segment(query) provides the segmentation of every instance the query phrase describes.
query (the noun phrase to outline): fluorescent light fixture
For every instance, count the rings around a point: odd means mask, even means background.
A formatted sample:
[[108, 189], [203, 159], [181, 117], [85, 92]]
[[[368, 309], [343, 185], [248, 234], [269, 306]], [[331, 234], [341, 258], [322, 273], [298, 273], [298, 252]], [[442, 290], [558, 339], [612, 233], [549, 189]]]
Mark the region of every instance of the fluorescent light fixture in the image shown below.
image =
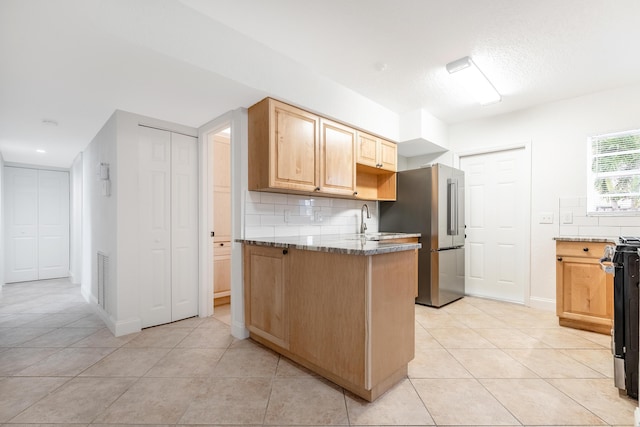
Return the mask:
[[496, 103], [501, 101], [501, 96], [495, 88], [473, 61], [468, 56], [447, 64], [446, 67], [448, 72], [456, 77], [471, 95], [482, 105], [486, 105]]

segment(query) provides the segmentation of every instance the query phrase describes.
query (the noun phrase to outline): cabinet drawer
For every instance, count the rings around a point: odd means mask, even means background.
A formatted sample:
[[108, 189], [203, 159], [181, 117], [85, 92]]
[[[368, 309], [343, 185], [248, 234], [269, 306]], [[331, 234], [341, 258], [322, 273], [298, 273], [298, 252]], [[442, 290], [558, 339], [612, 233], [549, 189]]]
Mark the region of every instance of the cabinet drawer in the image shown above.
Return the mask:
[[574, 242], [567, 241], [556, 241], [556, 255], [559, 256], [587, 257], [592, 258], [601, 258], [604, 252], [605, 246], [614, 244], [612, 243]]
[[214, 245], [214, 257], [225, 256], [230, 256], [231, 254], [231, 242], [227, 241], [223, 242], [215, 242]]

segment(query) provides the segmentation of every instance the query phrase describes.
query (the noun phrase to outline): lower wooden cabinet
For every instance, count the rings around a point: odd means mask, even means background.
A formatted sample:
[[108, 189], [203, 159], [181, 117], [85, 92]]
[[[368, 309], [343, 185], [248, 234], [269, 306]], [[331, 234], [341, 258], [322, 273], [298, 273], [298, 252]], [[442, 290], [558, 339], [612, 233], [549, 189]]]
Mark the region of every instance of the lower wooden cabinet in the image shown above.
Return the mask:
[[606, 334], [610, 334], [613, 320], [613, 276], [604, 272], [598, 262], [604, 251], [604, 247], [610, 243], [598, 243], [574, 241], [564, 241], [558, 240], [556, 244], [556, 281], [557, 293], [556, 297], [557, 313], [560, 325], [580, 329]]
[[285, 349], [289, 349], [289, 320], [287, 294], [289, 256], [286, 249], [262, 246], [244, 245], [244, 282], [245, 320], [247, 327], [251, 333], [270, 341]]
[[286, 249], [246, 244], [244, 249], [245, 295], [245, 321], [253, 339], [332, 381], [369, 401], [375, 399], [407, 375], [407, 364], [414, 357], [415, 319], [415, 290], [417, 282], [417, 250], [413, 250], [366, 256], [293, 249]]
[[231, 244], [228, 240], [227, 242], [218, 242], [214, 243], [214, 306], [230, 303], [231, 277]]

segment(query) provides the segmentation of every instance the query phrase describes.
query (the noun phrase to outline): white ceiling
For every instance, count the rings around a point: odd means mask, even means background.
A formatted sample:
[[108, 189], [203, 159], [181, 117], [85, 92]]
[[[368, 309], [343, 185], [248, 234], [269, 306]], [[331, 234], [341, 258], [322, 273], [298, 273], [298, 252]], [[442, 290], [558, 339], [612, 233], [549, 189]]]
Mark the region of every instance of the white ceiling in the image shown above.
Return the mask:
[[[116, 108], [196, 127], [229, 110], [254, 103], [265, 94], [245, 82], [259, 79], [264, 70], [245, 69], [246, 76], [236, 79], [219, 64], [236, 58], [208, 58], [218, 64], [215, 69], [185, 58], [191, 45], [202, 55], [215, 55], [206, 47], [229, 43], [234, 39], [251, 39], [259, 47], [250, 55], [280, 54], [400, 114], [422, 108], [448, 124], [500, 114], [562, 99], [640, 82], [640, 0], [381, 0], [157, 0], [0, 0], [0, 149], [6, 161], [68, 167]], [[452, 83], [444, 64], [469, 54], [502, 94], [503, 102], [480, 108]], [[55, 119], [59, 126], [44, 125], [42, 119]], [[47, 150], [46, 154], [35, 153], [36, 148]]]

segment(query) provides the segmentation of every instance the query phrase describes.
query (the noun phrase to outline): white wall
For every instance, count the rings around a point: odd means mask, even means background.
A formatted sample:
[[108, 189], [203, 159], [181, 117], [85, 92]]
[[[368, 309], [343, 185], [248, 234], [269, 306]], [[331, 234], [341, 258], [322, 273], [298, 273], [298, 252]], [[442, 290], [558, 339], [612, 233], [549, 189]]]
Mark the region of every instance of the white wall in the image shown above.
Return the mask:
[[[98, 250], [110, 257], [108, 275], [114, 287], [117, 268], [117, 250], [116, 233], [117, 229], [116, 214], [118, 187], [113, 183], [110, 197], [102, 196], [101, 185], [98, 175], [100, 162], [111, 165], [111, 174], [116, 176], [116, 141], [117, 131], [116, 114], [114, 113], [82, 153], [82, 216], [82, 265], [81, 269], [82, 279], [81, 290], [84, 297], [89, 303], [98, 304], [97, 259]], [[116, 294], [115, 289], [109, 289], [106, 293], [106, 312], [101, 313], [108, 326], [112, 327], [116, 318], [112, 310], [116, 303]]]
[[[561, 199], [586, 197], [587, 137], [596, 134], [640, 128], [640, 84], [583, 96], [491, 118], [452, 125], [449, 129], [450, 149], [456, 153], [477, 149], [481, 147], [489, 148], [530, 142], [532, 159], [531, 187], [531, 304], [552, 309], [555, 298], [555, 245], [552, 239], [560, 233], [558, 213]], [[553, 224], [537, 224], [540, 212], [555, 212]], [[626, 224], [626, 219], [609, 219], [606, 223], [619, 221]]]
[[[83, 179], [83, 238], [82, 289], [86, 299], [97, 304], [97, 251], [103, 252], [110, 257], [108, 287], [105, 292], [106, 310], [100, 313], [111, 331], [117, 336], [139, 331], [141, 327], [139, 312], [138, 265], [138, 172], [138, 126], [141, 124], [197, 137], [197, 131], [193, 128], [117, 110], [106, 123], [84, 152], [82, 157]], [[102, 182], [98, 179], [99, 163], [108, 163], [111, 186], [111, 193], [109, 197], [102, 195]]]
[[82, 164], [82, 153], [79, 153], [77, 157], [75, 158], [70, 170], [70, 269], [69, 273], [72, 284], [80, 284], [82, 279], [82, 183], [83, 179]]
[[2, 289], [4, 285], [4, 256], [5, 252], [4, 247], [4, 231], [5, 227], [4, 222], [4, 202], [4, 161], [1, 151], [0, 153], [0, 255], [0, 276], [0, 294], [2, 293]]
[[398, 171], [417, 169], [424, 166], [436, 163], [443, 164], [454, 167], [454, 154], [451, 150], [443, 153], [439, 153], [429, 154], [411, 157], [405, 157], [399, 156], [398, 167]]

